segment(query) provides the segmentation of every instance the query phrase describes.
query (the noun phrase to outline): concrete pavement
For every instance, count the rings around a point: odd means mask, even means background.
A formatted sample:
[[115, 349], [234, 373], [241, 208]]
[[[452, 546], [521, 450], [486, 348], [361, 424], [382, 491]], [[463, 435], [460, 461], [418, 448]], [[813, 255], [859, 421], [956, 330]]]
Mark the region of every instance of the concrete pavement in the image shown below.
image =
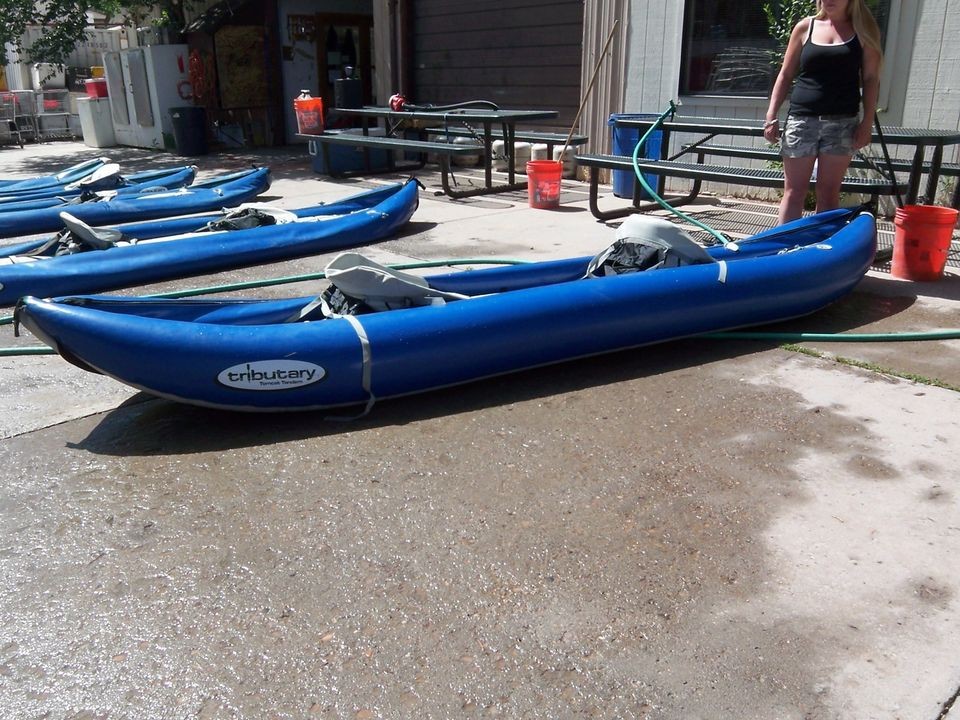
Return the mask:
[[[960, 340], [875, 344], [740, 342], [693, 339], [581, 361], [378, 405], [369, 417], [353, 423], [330, 422], [318, 414], [251, 416], [193, 408], [151, 398], [47, 356], [0, 358], [0, 705], [10, 718], [758, 718], [948, 718], [960, 684], [960, 603], [955, 559], [960, 551]], [[614, 229], [591, 218], [583, 184], [566, 181], [559, 211], [532, 210], [521, 193], [455, 202], [436, 195], [436, 176], [427, 173], [421, 206], [405, 234], [363, 250], [380, 262], [465, 257], [543, 258], [595, 252], [611, 242]], [[938, 283], [908, 283], [873, 270], [854, 294], [827, 310], [783, 327], [821, 332], [888, 332], [960, 327], [960, 273], [954, 268]], [[302, 148], [191, 157], [205, 174], [258, 162], [273, 167], [271, 201], [286, 208], [341, 197], [385, 178], [335, 182], [312, 173]], [[99, 153], [133, 166], [179, 164], [181, 157], [139, 150], [53, 143], [0, 150], [0, 175], [37, 174]], [[330, 257], [323, 256], [139, 288], [136, 293], [318, 271]], [[0, 326], [0, 347], [36, 345]], [[305, 291], [304, 285], [251, 292], [276, 296]]]

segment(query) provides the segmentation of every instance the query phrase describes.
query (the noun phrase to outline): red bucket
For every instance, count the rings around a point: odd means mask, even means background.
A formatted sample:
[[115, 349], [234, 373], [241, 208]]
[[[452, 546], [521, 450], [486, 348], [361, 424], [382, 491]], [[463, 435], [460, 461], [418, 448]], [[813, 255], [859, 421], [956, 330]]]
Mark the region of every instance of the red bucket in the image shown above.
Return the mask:
[[93, 98], [100, 98], [107, 97], [108, 95], [107, 83], [105, 79], [96, 79], [88, 79], [84, 81], [87, 95]]
[[300, 96], [294, 100], [294, 107], [298, 130], [298, 134], [321, 135], [324, 131], [324, 112], [322, 99], [312, 97], [307, 90], [302, 90]]
[[528, 185], [529, 207], [547, 209], [559, 207], [559, 203], [563, 163], [550, 160], [536, 160], [526, 162], [526, 168], [528, 179]]
[[942, 277], [958, 213], [955, 209], [937, 206], [917, 205], [907, 205], [896, 210], [894, 219], [895, 229], [894, 248], [891, 273], [896, 278], [919, 281], [935, 281]]

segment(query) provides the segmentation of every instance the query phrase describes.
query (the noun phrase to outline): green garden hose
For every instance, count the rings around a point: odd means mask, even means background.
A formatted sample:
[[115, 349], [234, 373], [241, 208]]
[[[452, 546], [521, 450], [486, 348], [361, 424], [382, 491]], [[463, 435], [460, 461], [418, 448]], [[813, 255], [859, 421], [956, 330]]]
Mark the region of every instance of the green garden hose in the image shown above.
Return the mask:
[[[247, 289], [323, 279], [327, 276], [323, 272], [305, 274], [273, 278], [174, 291], [146, 296], [153, 298], [182, 298], [200, 295], [224, 293]], [[400, 270], [463, 265], [510, 265], [527, 264], [532, 261], [519, 259], [499, 258], [467, 258], [463, 259], [420, 261], [390, 265], [391, 268]], [[0, 348], [0, 358], [7, 357], [56, 354], [54, 350], [45, 346], [25, 346], [23, 347]], [[12, 324], [14, 319], [13, 315], [0, 317], [0, 325]]]
[[639, 182], [644, 189], [656, 203], [679, 217], [709, 233], [721, 244], [726, 245], [731, 242], [718, 231], [703, 223], [693, 218], [667, 203], [649, 184], [639, 168], [639, 152], [650, 135], [658, 129], [668, 115], [674, 115], [677, 107], [671, 99], [668, 107], [648, 129], [639, 140], [634, 149], [632, 159], [635, 174]]
[[[188, 289], [146, 296], [153, 298], [181, 298], [199, 295], [214, 294], [307, 281], [325, 279], [325, 273], [320, 272], [251, 281]], [[495, 258], [469, 258], [462, 259], [422, 261], [390, 265], [391, 268], [400, 270], [460, 265], [504, 265], [527, 264], [532, 261], [517, 259]], [[0, 317], [0, 326], [13, 323], [13, 315]]]

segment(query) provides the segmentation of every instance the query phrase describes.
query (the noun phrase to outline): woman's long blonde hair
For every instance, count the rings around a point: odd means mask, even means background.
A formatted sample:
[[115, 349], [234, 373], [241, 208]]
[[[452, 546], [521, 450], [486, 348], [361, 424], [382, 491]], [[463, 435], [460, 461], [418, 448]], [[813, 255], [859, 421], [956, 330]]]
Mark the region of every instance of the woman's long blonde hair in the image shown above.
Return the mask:
[[[863, 44], [872, 48], [883, 58], [880, 29], [872, 13], [863, 0], [849, 0], [848, 7], [849, 16], [855, 32]], [[816, 19], [826, 19], [826, 14], [823, 8], [822, 0], [816, 0]]]

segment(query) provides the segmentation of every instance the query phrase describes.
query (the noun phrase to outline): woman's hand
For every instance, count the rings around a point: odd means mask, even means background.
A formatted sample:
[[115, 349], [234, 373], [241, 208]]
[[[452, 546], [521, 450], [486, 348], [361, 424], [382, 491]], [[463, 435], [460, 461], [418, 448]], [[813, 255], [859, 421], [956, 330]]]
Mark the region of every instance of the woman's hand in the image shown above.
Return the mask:
[[763, 136], [769, 143], [778, 143], [781, 134], [779, 122], [777, 116], [779, 109], [788, 96], [795, 76], [799, 68], [803, 42], [811, 20], [805, 18], [796, 24], [792, 31], [782, 64], [773, 87], [766, 115], [766, 120], [763, 130]]
[[780, 136], [780, 127], [779, 120], [775, 119], [774, 120], [766, 121], [764, 126], [763, 135], [766, 140], [771, 143], [778, 143]]

